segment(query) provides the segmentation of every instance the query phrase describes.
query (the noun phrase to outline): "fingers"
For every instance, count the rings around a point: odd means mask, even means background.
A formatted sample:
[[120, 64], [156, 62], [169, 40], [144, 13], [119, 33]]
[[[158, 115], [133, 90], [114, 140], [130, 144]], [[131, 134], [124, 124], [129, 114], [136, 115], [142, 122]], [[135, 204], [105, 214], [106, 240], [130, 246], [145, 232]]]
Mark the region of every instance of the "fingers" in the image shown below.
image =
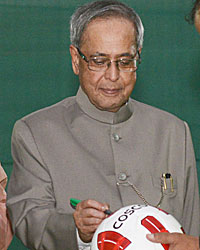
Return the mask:
[[156, 233], [154, 234], [147, 234], [147, 239], [153, 242], [158, 243], [165, 244], [169, 244], [170, 246], [170, 250], [199, 250], [199, 241], [198, 237], [196, 237], [184, 234], [178, 233]]
[[76, 210], [74, 213], [74, 219], [76, 226], [78, 229], [80, 238], [85, 242], [89, 242], [92, 238], [94, 233], [99, 225], [102, 221], [104, 219], [108, 216], [103, 212], [107, 209], [109, 209], [109, 207], [107, 204], [98, 202], [94, 200], [85, 200], [77, 204]]
[[99, 224], [106, 216], [104, 213], [105, 210], [109, 207], [105, 204], [98, 202], [94, 200], [84, 200], [77, 205], [76, 210], [74, 214], [75, 217], [82, 218], [82, 223], [84, 223], [86, 225]]
[[107, 209], [109, 208], [107, 204], [105, 203], [101, 203], [97, 201], [93, 200], [85, 200], [83, 201], [79, 203], [78, 202], [77, 209], [87, 209], [91, 208], [92, 209], [97, 209], [95, 210], [100, 211], [104, 212]]
[[147, 234], [147, 239], [153, 242], [157, 243], [168, 244], [172, 244], [173, 242], [173, 244], [178, 240], [176, 239], [180, 237], [178, 236], [183, 234], [178, 233], [156, 233], [154, 234]]

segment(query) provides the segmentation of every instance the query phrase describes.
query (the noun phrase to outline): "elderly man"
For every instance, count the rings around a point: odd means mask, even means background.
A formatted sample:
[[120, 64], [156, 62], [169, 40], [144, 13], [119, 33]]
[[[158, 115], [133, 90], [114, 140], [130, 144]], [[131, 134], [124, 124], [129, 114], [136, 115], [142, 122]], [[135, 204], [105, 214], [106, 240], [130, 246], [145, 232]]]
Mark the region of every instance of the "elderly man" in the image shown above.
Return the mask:
[[[170, 244], [170, 250], [185, 250], [183, 249], [190, 250], [196, 250], [200, 249], [200, 237], [196, 237], [187, 235], [183, 235], [175, 233], [170, 234], [168, 233], [163, 233], [161, 234], [157, 234], [147, 235], [147, 238], [153, 242], [161, 243], [166, 244]], [[200, 0], [196, 0], [190, 14], [192, 24], [193, 23], [194, 23], [197, 30], [200, 34]]]
[[[106, 216], [105, 210], [109, 208], [113, 211], [128, 204], [139, 203], [151, 204], [164, 209], [175, 216], [181, 222], [187, 233], [199, 235], [199, 200], [198, 185], [193, 148], [188, 125], [173, 115], [136, 101], [129, 98], [136, 82], [136, 72], [140, 59], [143, 41], [143, 26], [141, 20], [134, 10], [117, 1], [110, 0], [93, 2], [80, 7], [71, 18], [71, 42], [70, 51], [72, 58], [72, 65], [74, 73], [79, 76], [80, 87], [76, 96], [68, 98], [52, 106], [29, 115], [19, 121], [15, 125], [12, 138], [12, 151], [14, 166], [8, 189], [8, 207], [14, 230], [17, 236], [31, 249], [83, 249], [90, 246], [90, 242], [97, 227]], [[77, 206], [74, 213], [68, 202], [71, 197], [82, 200]]]

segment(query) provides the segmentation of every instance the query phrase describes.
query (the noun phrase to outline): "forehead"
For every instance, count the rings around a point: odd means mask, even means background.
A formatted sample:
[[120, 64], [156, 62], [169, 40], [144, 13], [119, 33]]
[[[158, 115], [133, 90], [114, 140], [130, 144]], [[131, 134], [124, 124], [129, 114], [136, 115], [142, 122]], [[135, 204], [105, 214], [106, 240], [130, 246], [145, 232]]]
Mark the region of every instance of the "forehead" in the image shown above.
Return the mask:
[[124, 18], [110, 17], [105, 18], [99, 18], [95, 19], [89, 23], [86, 29], [83, 34], [81, 48], [84, 48], [90, 51], [107, 53], [109, 54], [113, 52], [123, 53], [129, 51], [133, 45], [136, 45], [135, 29], [133, 23], [128, 20]]

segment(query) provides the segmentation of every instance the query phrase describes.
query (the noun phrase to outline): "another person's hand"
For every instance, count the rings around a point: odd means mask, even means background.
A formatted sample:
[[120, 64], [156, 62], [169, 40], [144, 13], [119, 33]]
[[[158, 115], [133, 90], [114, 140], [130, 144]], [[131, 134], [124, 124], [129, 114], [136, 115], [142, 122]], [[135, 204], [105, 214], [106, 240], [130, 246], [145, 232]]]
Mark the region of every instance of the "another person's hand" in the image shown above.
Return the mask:
[[199, 250], [199, 237], [196, 237], [188, 235], [177, 233], [157, 233], [153, 234], [147, 234], [147, 239], [153, 242], [158, 243], [164, 244], [168, 244], [170, 245], [169, 250]]
[[90, 242], [92, 239], [94, 233], [99, 225], [107, 216], [104, 212], [107, 209], [109, 209], [108, 205], [103, 203], [98, 202], [94, 200], [85, 200], [77, 204], [76, 209], [74, 213], [74, 219], [76, 226], [78, 229], [80, 239], [84, 242]]

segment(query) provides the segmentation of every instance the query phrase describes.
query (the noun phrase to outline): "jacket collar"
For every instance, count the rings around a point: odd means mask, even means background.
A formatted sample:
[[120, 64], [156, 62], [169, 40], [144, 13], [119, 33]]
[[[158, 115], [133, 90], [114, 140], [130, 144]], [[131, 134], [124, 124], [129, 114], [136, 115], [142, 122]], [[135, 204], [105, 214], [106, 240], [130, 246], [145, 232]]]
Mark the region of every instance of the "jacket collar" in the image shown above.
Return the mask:
[[89, 100], [87, 96], [80, 87], [78, 91], [76, 96], [76, 100], [82, 111], [90, 117], [101, 122], [111, 124], [117, 124], [125, 121], [129, 119], [131, 116], [133, 112], [130, 107], [130, 101], [129, 101], [124, 105], [116, 112], [112, 112], [104, 111], [97, 109]]

